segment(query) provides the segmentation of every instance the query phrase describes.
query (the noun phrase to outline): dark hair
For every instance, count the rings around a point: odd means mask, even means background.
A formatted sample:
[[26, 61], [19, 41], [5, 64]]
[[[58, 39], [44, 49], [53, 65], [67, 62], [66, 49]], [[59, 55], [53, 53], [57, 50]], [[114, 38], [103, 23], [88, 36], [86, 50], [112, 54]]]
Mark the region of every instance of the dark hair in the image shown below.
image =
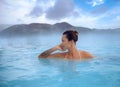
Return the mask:
[[64, 32], [63, 35], [67, 35], [66, 36], [68, 40], [69, 41], [73, 40], [75, 42], [75, 44], [78, 39], [78, 32], [75, 30], [68, 30]]

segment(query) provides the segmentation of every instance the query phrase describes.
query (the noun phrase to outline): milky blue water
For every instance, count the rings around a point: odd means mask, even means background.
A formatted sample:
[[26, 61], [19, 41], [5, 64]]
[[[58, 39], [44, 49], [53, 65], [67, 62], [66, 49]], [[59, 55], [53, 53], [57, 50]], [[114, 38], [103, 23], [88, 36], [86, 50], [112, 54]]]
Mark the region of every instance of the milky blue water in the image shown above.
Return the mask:
[[39, 36], [28, 38], [11, 38], [7, 39], [3, 38], [0, 38], [0, 87], [120, 87], [120, 34], [118, 33], [114, 34], [108, 33], [110, 34], [94, 34], [90, 33], [92, 34], [80, 34], [79, 39], [77, 43], [77, 47], [81, 50], [85, 50], [91, 52], [95, 57], [96, 58], [84, 61], [76, 61], [60, 59], [38, 59], [37, 57], [39, 53], [60, 43], [61, 41], [61, 36], [59, 35], [43, 36]]

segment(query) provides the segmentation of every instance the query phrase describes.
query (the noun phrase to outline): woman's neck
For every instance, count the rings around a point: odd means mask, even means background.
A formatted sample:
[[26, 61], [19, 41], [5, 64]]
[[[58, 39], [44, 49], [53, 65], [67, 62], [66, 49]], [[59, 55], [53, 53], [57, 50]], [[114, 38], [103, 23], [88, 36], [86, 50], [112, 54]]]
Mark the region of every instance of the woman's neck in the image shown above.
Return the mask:
[[68, 55], [72, 56], [75, 55], [78, 50], [77, 51], [76, 45], [72, 45], [68, 50]]

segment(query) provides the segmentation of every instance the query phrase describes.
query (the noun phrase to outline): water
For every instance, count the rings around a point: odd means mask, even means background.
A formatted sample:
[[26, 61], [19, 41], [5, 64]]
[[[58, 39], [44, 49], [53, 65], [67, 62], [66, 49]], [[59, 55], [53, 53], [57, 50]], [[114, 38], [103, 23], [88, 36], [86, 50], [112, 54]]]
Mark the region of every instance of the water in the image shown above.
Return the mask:
[[39, 53], [43, 51], [60, 43], [61, 41], [61, 36], [59, 35], [48, 36], [44, 37], [44, 36], [28, 38], [17, 38], [1, 39], [0, 42], [0, 87], [120, 87], [120, 38], [120, 34], [94, 34], [90, 33], [92, 34], [80, 34], [79, 39], [78, 43], [77, 41], [77, 46], [79, 49], [88, 51], [94, 54], [95, 58], [93, 59], [88, 60], [84, 61], [76, 61], [60, 59], [52, 59], [54, 58], [48, 59], [38, 59], [37, 57]]

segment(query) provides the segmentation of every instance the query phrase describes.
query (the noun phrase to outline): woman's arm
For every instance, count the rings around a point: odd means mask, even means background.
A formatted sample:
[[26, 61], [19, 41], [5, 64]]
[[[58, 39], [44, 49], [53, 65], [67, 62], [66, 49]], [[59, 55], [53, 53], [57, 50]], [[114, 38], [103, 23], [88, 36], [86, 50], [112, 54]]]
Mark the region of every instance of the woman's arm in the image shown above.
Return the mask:
[[51, 53], [57, 50], [62, 50], [61, 45], [58, 45], [45, 51], [41, 53], [38, 57], [41, 58], [46, 58], [51, 55]]

